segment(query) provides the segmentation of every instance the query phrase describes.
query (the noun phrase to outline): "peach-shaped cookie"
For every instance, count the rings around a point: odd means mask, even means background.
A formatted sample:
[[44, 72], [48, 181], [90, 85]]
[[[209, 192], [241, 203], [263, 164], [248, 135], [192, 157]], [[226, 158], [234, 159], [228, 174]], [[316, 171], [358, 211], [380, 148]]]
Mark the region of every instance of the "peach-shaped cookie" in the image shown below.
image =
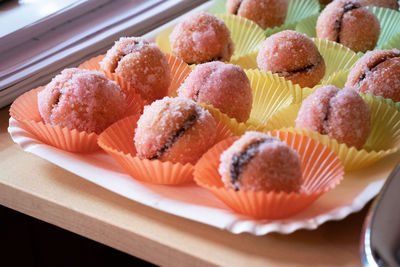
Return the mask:
[[208, 63], [200, 64], [191, 72], [178, 90], [178, 96], [188, 98], [200, 103], [204, 103], [212, 105], [233, 118], [235, 118], [240, 122], [244, 122], [248, 120], [252, 106], [252, 89], [250, 86], [250, 82], [244, 71], [239, 66], [220, 62], [210, 62]]
[[125, 95], [121, 90], [117, 83], [110, 80], [101, 72], [73, 68], [64, 70], [51, 81], [42, 91], [38, 93], [38, 105], [39, 111], [45, 123], [62, 127], [66, 127], [71, 130], [75, 129], [81, 131], [100, 133], [111, 124], [124, 116], [127, 105], [125, 99]]
[[341, 90], [332, 85], [328, 85], [319, 88], [312, 94], [307, 97], [303, 102], [296, 120], [296, 127], [308, 129], [327, 135], [332, 138], [336, 139], [340, 143], [344, 143], [350, 147], [354, 145], [357, 149], [361, 149], [365, 143], [370, 133], [370, 110], [367, 104], [358, 94], [353, 88], [345, 88]]
[[268, 191], [299, 192], [303, 182], [300, 158], [296, 151], [289, 147], [279, 139], [260, 132], [248, 131], [236, 141], [226, 150], [221, 155], [219, 168], [219, 172], [226, 187], [238, 190], [251, 190], [255, 191], [262, 190], [268, 192]]
[[143, 114], [138, 121], [134, 139], [138, 157], [142, 159], [159, 159], [162, 161], [167, 161], [184, 163], [195, 163], [201, 156], [206, 151], [215, 143], [216, 133], [216, 126], [215, 121], [209, 112], [199, 107], [194, 101], [183, 98], [174, 98], [166, 97], [161, 100], [157, 100], [150, 105], [145, 107]]
[[182, 21], [175, 26], [169, 38], [172, 52], [175, 55], [181, 58], [188, 64], [198, 64], [216, 60], [221, 61], [229, 61], [234, 51], [234, 45], [231, 39], [229, 30], [222, 20], [206, 12], [199, 12], [188, 16]]
[[270, 71], [279, 75], [303, 87], [312, 87], [319, 83], [319, 81], [325, 76], [325, 63], [323, 58], [319, 52], [317, 47], [311, 39], [305, 35], [291, 30], [286, 30], [272, 35], [264, 41], [257, 57], [257, 63], [259, 68], [266, 71]]
[[142, 98], [150, 103], [156, 99], [160, 99], [168, 94], [168, 89], [171, 83], [170, 70], [166, 56], [154, 43], [147, 42], [144, 38], [138, 37], [121, 37], [114, 45], [107, 53], [100, 63], [101, 68], [106, 71], [117, 74], [117, 75], [122, 77], [132, 85], [141, 96]]

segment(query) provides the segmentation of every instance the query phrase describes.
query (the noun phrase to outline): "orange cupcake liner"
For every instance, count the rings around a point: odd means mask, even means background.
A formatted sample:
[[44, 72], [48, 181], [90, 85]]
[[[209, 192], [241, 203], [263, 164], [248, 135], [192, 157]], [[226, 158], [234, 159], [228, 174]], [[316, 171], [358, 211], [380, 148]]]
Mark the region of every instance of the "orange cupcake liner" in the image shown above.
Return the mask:
[[[39, 112], [37, 97], [37, 93], [41, 91], [46, 87], [42, 86], [25, 93], [16, 99], [11, 106], [9, 115], [21, 123], [22, 128], [23, 128], [35, 136], [41, 141], [46, 144], [71, 152], [88, 153], [100, 150], [100, 148], [97, 144], [98, 135], [95, 133], [88, 133], [84, 131], [79, 131], [75, 129], [71, 130], [65, 127], [61, 127], [56, 125], [45, 124]], [[128, 116], [134, 114], [142, 114], [144, 103], [140, 96], [129, 89], [129, 84], [118, 78], [117, 82], [121, 89], [126, 95], [126, 99], [128, 106], [126, 114]]]
[[[127, 173], [135, 179], [146, 182], [155, 184], [172, 185], [177, 185], [193, 181], [193, 176], [194, 166], [189, 163], [184, 164], [158, 160], [153, 160], [141, 159], [136, 156], [136, 151], [133, 140], [138, 120], [140, 116], [137, 114], [123, 119], [115, 123], [108, 128], [99, 136], [98, 143], [100, 147], [114, 158]], [[216, 142], [218, 142], [232, 136], [232, 135], [228, 127], [223, 123], [217, 119], [216, 120], [217, 137]]]
[[218, 171], [221, 153], [229, 147], [239, 137], [228, 138], [217, 144], [206, 153], [202, 157], [195, 166], [194, 179], [198, 185], [210, 191], [230, 208], [239, 213], [258, 219], [279, 219], [288, 217], [300, 212], [308, 207], [323, 194], [338, 185], [343, 178], [344, 172], [344, 168], [341, 162], [333, 152], [321, 143], [308, 137], [299, 134], [288, 132], [276, 131], [267, 133], [273, 136], [277, 137], [299, 153], [301, 158], [304, 183], [299, 193], [294, 192], [288, 193], [284, 192], [246, 191], [236, 191], [232, 188], [225, 188]]
[[[179, 58], [169, 54], [165, 54], [170, 68], [171, 76], [171, 82], [170, 86], [168, 90], [168, 95], [173, 97], [177, 96], [176, 91], [184, 81], [191, 71], [192, 70], [189, 65]], [[114, 73], [112, 73], [102, 70], [99, 63], [106, 55], [99, 55], [81, 64], [78, 68], [85, 69], [101, 71], [105, 73], [107, 77], [117, 82], [119, 76]]]

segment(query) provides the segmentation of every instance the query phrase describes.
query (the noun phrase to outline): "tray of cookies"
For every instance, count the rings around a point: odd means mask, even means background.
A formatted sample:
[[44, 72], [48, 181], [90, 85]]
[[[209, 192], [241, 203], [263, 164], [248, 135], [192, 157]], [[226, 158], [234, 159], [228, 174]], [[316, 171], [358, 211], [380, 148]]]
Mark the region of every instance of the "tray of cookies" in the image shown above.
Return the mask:
[[[397, 19], [390, 11], [380, 17], [357, 0], [347, 1], [336, 0], [324, 7], [314, 0], [290, 1], [277, 1], [270, 10], [271, 16], [263, 19], [259, 8], [250, 1], [217, 1], [210, 8], [193, 11], [142, 37], [121, 37], [105, 54], [99, 55], [73, 68], [65, 69], [47, 84], [21, 95], [11, 106], [9, 132], [14, 141], [24, 149], [113, 192], [153, 208], [235, 233], [248, 232], [259, 236], [272, 232], [288, 234], [299, 229], [314, 229], [328, 220], [339, 220], [365, 206], [379, 191], [390, 172], [400, 158], [400, 111], [395, 92], [400, 90], [400, 65], [398, 48], [378, 50], [381, 43], [392, 44], [388, 36], [397, 36], [382, 22]], [[347, 25], [353, 16], [375, 16], [379, 31], [373, 42], [356, 36], [348, 42], [347, 31], [357, 31], [358, 25]], [[318, 39], [297, 30], [306, 28], [315, 17], [324, 22], [317, 22]], [[330, 28], [332, 15], [341, 17], [340, 27], [336, 25], [329, 34], [335, 35], [334, 39], [318, 33]], [[293, 12], [298, 7], [302, 12]]]

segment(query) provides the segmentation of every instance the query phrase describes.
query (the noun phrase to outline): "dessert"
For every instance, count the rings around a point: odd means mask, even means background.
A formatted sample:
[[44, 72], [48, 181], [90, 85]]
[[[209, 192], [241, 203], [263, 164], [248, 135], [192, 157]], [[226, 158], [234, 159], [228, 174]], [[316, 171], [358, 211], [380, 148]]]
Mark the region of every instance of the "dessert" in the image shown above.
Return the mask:
[[291, 30], [286, 30], [272, 35], [264, 41], [257, 57], [257, 63], [260, 69], [273, 72], [303, 87], [313, 87], [322, 79], [325, 74], [325, 64], [324, 60], [313, 41], [305, 35]]
[[199, 107], [194, 101], [183, 98], [174, 98], [166, 97], [161, 100], [157, 100], [150, 105], [145, 107], [144, 112], [138, 121], [134, 139], [135, 146], [137, 151], [137, 156], [142, 159], [158, 159], [164, 161], [178, 162], [183, 164], [188, 163], [194, 164], [201, 156], [205, 152], [214, 144], [216, 136], [216, 124], [213, 118], [209, 112]]
[[350, 72], [347, 79], [346, 87], [352, 86], [360, 92], [373, 94], [387, 98], [391, 98], [395, 102], [400, 102], [400, 50], [396, 49], [391, 50], [377, 50], [366, 53], [362, 58], [360, 58]]
[[233, 118], [235, 118], [240, 122], [248, 121], [252, 105], [252, 93], [250, 85], [250, 82], [245, 73], [239, 66], [220, 62], [210, 62], [208, 63], [200, 64], [192, 71], [178, 90], [178, 96], [192, 99], [197, 102], [210, 104], [219, 109], [224, 113]]
[[370, 11], [366, 8], [362, 6], [358, 0], [336, 0], [327, 5], [318, 18], [316, 28], [317, 37], [337, 42], [342, 44], [357, 52], [366, 52], [367, 50], [371, 50], [376, 46], [380, 33], [380, 24], [375, 14]]
[[112, 73], [115, 73], [131, 84], [141, 96], [144, 99], [150, 103], [157, 99], [161, 99], [168, 94], [168, 89], [171, 82], [169, 65], [165, 55], [155, 44], [147, 42], [145, 39], [138, 37], [121, 37], [107, 53], [105, 57], [100, 63], [101, 68]]
[[123, 117], [126, 110], [125, 96], [121, 91], [120, 87], [114, 82], [110, 80], [101, 72], [73, 68], [64, 70], [58, 75], [46, 86], [44, 90], [38, 93], [38, 105], [39, 111], [45, 123], [62, 127], [66, 127], [71, 130], [85, 131], [89, 133], [93, 132], [99, 134], [112, 123]]
[[267, 191], [283, 191], [288, 193], [299, 191], [303, 182], [300, 157], [299, 154], [277, 138], [268, 135], [264, 133], [256, 132], [246, 132], [246, 133], [226, 150], [221, 155], [220, 159], [219, 172], [226, 187], [236, 190], [249, 190], [256, 191], [260, 190]]
[[283, 24], [286, 18], [289, 2], [288, 0], [228, 0], [226, 3], [226, 12], [232, 14], [237, 15], [251, 20], [257, 23], [261, 28], [265, 29], [268, 27], [273, 28], [271, 27], [279, 26]]
[[332, 85], [328, 85], [319, 88], [304, 100], [296, 120], [296, 127], [305, 128], [328, 136], [337, 140], [339, 143], [343, 143], [350, 147], [353, 146], [360, 150], [369, 136], [370, 128], [370, 111], [369, 107], [353, 88], [345, 88], [341, 90]]
[[169, 38], [171, 46], [172, 53], [184, 61], [189, 64], [198, 64], [213, 61], [229, 61], [234, 51], [234, 45], [231, 39], [229, 30], [222, 20], [206, 12], [201, 12], [190, 15], [181, 22], [175, 26]]
[[399, 10], [399, 4], [397, 0], [359, 0], [362, 5], [365, 6], [375, 6], [387, 8], [393, 9], [395, 10]]

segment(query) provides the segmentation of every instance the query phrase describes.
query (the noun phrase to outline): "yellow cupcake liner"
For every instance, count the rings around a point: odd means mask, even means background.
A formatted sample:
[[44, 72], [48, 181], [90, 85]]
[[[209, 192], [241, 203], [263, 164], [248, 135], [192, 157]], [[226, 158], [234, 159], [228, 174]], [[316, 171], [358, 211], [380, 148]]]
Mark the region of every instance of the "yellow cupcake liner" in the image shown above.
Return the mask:
[[313, 38], [313, 40], [318, 48], [319, 51], [325, 60], [326, 68], [325, 76], [323, 78], [320, 83], [329, 78], [333, 74], [338, 71], [342, 70], [349, 69], [357, 62], [359, 58], [355, 52], [348, 48], [338, 43], [323, 39]]
[[251, 110], [249, 122], [256, 125], [263, 125], [275, 112], [284, 107], [294, 103], [300, 103], [302, 100], [302, 90], [300, 86], [284, 79], [284, 78], [270, 72], [260, 71], [262, 70], [245, 70], [246, 74], [250, 81], [252, 90], [253, 100], [252, 110]]
[[345, 69], [347, 70], [341, 70], [331, 75], [328, 79], [323, 81], [322, 84], [323, 85], [333, 85], [337, 87], [338, 88], [344, 88], [347, 80], [348, 75], [350, 71], [350, 69]]
[[[234, 53], [232, 57], [231, 56], [231, 61], [238, 61], [240, 58], [252, 53], [257, 52], [265, 39], [264, 31], [255, 23], [245, 18], [233, 15], [227, 14], [218, 14], [216, 16], [223, 20], [226, 25], [231, 33], [231, 38], [235, 46]], [[167, 28], [158, 34], [156, 38], [156, 43], [163, 52], [166, 53], [171, 54], [171, 49], [169, 40], [169, 36], [173, 30], [174, 26]]]
[[209, 111], [212, 116], [213, 116], [215, 120], [221, 122], [227, 126], [232, 134], [236, 136], [240, 136], [242, 135], [247, 131], [262, 131], [265, 127], [262, 125], [258, 125], [251, 123], [251, 122], [250, 118], [249, 121], [245, 123], [241, 122], [239, 122], [235, 119], [230, 117], [224, 113], [223, 113], [218, 109], [210, 105], [204, 103], [200, 103], [199, 106]]
[[390, 50], [395, 48], [400, 49], [400, 33], [399, 33], [395, 35], [390, 40], [382, 46], [382, 49], [388, 49]]
[[[370, 6], [366, 7], [375, 14], [380, 22], [380, 26], [381, 32], [375, 49], [383, 49], [390, 40], [395, 36], [400, 33], [400, 12], [391, 9], [379, 7], [374, 7]], [[310, 37], [316, 37], [316, 24], [318, 16], [314, 15], [303, 20], [298, 23], [296, 27], [296, 31], [306, 34]], [[399, 46], [400, 44], [394, 44]]]
[[285, 30], [295, 30], [296, 26], [301, 20], [319, 13], [320, 7], [318, 0], [290, 0], [289, 3], [287, 16], [283, 25], [278, 27], [271, 28], [265, 29], [265, 33], [267, 37], [275, 33]]
[[274, 114], [266, 124], [266, 130], [274, 130], [283, 129], [299, 133], [313, 138], [321, 142], [334, 151], [343, 162], [346, 171], [351, 171], [367, 167], [374, 163], [383, 157], [396, 152], [400, 146], [400, 112], [383, 101], [379, 100], [375, 96], [360, 94], [370, 107], [371, 113], [371, 131], [368, 139], [362, 150], [358, 150], [354, 147], [349, 147], [344, 144], [339, 144], [336, 140], [310, 130], [295, 128], [295, 120], [302, 104], [295, 104], [282, 109]]

